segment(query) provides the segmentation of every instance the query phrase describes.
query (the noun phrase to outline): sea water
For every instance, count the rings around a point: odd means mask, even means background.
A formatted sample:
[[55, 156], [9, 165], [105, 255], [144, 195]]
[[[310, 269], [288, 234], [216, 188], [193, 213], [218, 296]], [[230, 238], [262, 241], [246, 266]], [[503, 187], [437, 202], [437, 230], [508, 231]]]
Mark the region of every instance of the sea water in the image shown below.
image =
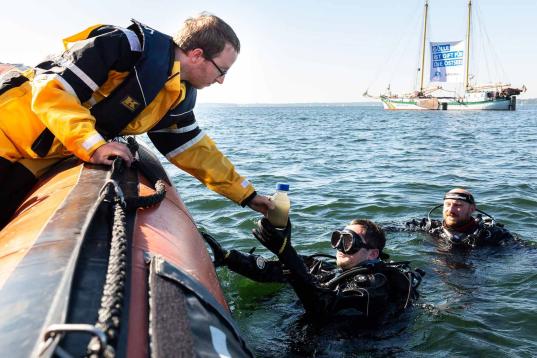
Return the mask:
[[[301, 254], [333, 253], [329, 243], [330, 233], [354, 218], [369, 218], [382, 224], [401, 227], [406, 220], [425, 217], [430, 208], [442, 202], [443, 193], [460, 185], [472, 191], [479, 208], [490, 214], [525, 241], [528, 247], [482, 248], [467, 255], [442, 251], [428, 235], [389, 231], [385, 250], [396, 260], [409, 260], [427, 273], [420, 288], [421, 296], [414, 306], [395, 320], [369, 330], [316, 327], [303, 321], [303, 311], [291, 289], [285, 285], [256, 283], [222, 268], [217, 271], [233, 315], [250, 347], [260, 357], [297, 356], [428, 356], [433, 357], [472, 356], [537, 356], [537, 249], [531, 247], [537, 240], [537, 105], [519, 105], [516, 112], [385, 111], [379, 106], [340, 105], [232, 106], [199, 105], [196, 112], [198, 122], [236, 166], [238, 171], [252, 181], [260, 194], [271, 194], [275, 182], [288, 182], [293, 189], [292, 242]], [[210, 232], [224, 247], [247, 251], [256, 246], [256, 252], [270, 259], [271, 255], [250, 234], [259, 215], [217, 195], [163, 159], [180, 194], [200, 227]]]

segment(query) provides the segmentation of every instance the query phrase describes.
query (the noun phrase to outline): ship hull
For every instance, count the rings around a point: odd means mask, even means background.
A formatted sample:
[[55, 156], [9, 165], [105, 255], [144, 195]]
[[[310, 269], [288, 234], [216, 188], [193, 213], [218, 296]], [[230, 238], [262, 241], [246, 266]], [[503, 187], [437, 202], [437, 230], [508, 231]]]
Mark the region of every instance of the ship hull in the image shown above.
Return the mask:
[[471, 101], [457, 100], [453, 98], [400, 98], [382, 97], [381, 100], [385, 110], [455, 110], [460, 111], [483, 110], [498, 110], [507, 111], [516, 109], [516, 97], [503, 98], [483, 101]]

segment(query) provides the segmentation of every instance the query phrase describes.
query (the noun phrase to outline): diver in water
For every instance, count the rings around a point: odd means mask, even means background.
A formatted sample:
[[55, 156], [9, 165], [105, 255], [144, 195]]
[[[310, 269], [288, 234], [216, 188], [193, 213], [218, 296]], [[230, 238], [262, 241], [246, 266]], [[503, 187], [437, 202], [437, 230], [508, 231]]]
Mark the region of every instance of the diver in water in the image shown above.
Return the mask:
[[[259, 220], [253, 234], [265, 247], [278, 256], [279, 261], [268, 261], [258, 255], [223, 249], [217, 241], [208, 234], [203, 235], [213, 251], [215, 266], [226, 266], [233, 271], [259, 282], [289, 282], [304, 306], [307, 316], [322, 320], [336, 316], [356, 316], [375, 319], [383, 314], [394, 313], [410, 305], [411, 301], [418, 298], [418, 287], [424, 274], [420, 269], [412, 270], [407, 262], [386, 262], [387, 255], [382, 253], [385, 243], [385, 234], [381, 228], [369, 220], [356, 219], [342, 229], [334, 231], [331, 238], [331, 246], [337, 250], [336, 257], [320, 254], [309, 256], [299, 256], [291, 244], [291, 225], [290, 220], [284, 230], [277, 229], [266, 219]], [[321, 258], [335, 258], [335, 264]]]
[[[419, 221], [415, 219], [406, 223], [406, 228], [411, 230], [420, 231], [424, 231], [432, 235], [433, 237], [441, 239], [453, 246], [457, 246], [471, 248], [478, 246], [489, 245], [497, 245], [513, 238], [510, 232], [504, 228], [502, 224], [496, 222], [494, 218], [481, 210], [477, 209], [473, 195], [468, 191], [460, 188], [456, 188], [449, 191], [445, 194], [443, 204], [437, 206], [430, 210], [427, 218], [424, 218]], [[433, 211], [443, 205], [443, 221], [435, 220], [431, 220], [430, 216]], [[479, 214], [475, 217], [471, 216], [476, 210]]]

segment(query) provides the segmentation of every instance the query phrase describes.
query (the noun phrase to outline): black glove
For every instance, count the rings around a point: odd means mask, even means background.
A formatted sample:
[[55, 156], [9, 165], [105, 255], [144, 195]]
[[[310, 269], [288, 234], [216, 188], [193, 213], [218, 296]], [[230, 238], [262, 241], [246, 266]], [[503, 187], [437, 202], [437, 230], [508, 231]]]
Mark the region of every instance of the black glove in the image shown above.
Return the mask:
[[210, 246], [213, 253], [213, 257], [214, 259], [213, 263], [215, 267], [224, 266], [226, 265], [225, 260], [228, 256], [229, 255], [229, 251], [222, 248], [222, 247], [217, 241], [217, 240], [207, 233], [202, 232], [201, 234], [209, 246]]
[[405, 223], [405, 225], [408, 230], [415, 231], [427, 231], [431, 229], [432, 227], [432, 223], [426, 218], [422, 218], [421, 220], [413, 219], [412, 220]]
[[269, 222], [267, 218], [263, 218], [257, 222], [257, 228], [253, 229], [252, 233], [265, 247], [278, 256], [279, 256], [290, 246], [291, 238], [291, 223], [289, 218], [287, 222], [287, 226], [283, 229], [278, 229]]

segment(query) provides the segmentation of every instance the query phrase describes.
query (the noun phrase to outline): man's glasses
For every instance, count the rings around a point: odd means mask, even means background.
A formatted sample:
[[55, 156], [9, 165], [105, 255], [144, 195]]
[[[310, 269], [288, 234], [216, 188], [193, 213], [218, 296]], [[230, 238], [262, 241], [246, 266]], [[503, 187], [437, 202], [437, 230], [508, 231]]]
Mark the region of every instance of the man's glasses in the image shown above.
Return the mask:
[[357, 252], [363, 248], [370, 249], [370, 246], [362, 241], [362, 238], [355, 232], [351, 230], [347, 229], [337, 230], [332, 233], [331, 242], [332, 247], [343, 253], [351, 255]]
[[226, 75], [228, 70], [223, 70], [215, 63], [213, 59], [209, 58], [205, 58], [213, 64], [218, 71], [219, 71], [220, 75], [219, 77], [222, 77]]

